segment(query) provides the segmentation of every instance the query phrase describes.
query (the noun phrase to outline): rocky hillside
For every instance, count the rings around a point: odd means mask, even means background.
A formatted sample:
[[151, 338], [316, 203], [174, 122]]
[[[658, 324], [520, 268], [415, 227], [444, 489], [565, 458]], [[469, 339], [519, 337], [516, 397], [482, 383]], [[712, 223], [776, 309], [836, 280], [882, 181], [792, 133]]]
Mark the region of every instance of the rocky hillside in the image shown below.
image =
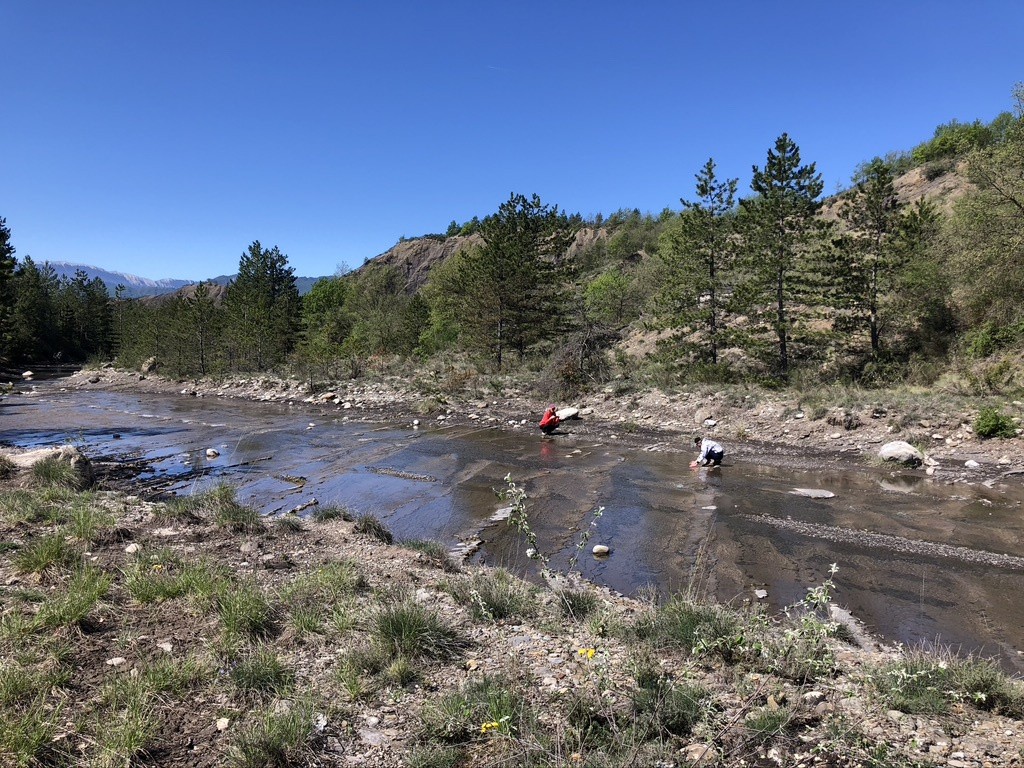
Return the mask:
[[[396, 267], [405, 274], [409, 291], [419, 290], [427, 281], [430, 271], [456, 253], [482, 243], [480, 235], [446, 237], [427, 237], [404, 240], [368, 262]], [[894, 183], [898, 197], [904, 203], [912, 203], [922, 197], [934, 203], [943, 214], [950, 212], [954, 203], [972, 188], [965, 176], [962, 161], [947, 172], [939, 173], [934, 165], [919, 166], [898, 177]], [[612, 233], [605, 227], [583, 227], [565, 253], [565, 258], [570, 261], [594, 246], [597, 242], [608, 239]], [[843, 198], [841, 194], [825, 202], [823, 216], [835, 219], [834, 204]]]

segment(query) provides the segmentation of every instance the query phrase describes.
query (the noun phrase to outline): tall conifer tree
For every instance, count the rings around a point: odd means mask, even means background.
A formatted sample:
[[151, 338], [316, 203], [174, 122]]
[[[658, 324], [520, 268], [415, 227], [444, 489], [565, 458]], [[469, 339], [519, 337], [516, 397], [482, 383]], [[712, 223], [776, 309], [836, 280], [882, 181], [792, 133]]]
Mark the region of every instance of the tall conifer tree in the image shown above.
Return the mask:
[[717, 180], [714, 160], [710, 158], [696, 177], [696, 201], [680, 200], [684, 208], [676, 225], [665, 229], [658, 252], [668, 268], [660, 299], [667, 311], [670, 325], [677, 328], [699, 328], [705, 332], [707, 356], [711, 363], [717, 364], [724, 326], [722, 297], [725, 277], [734, 260], [735, 252], [732, 221], [729, 216], [734, 210], [737, 179]]
[[836, 265], [836, 303], [838, 308], [847, 311], [837, 316], [837, 327], [842, 330], [851, 329], [867, 330], [872, 358], [881, 352], [882, 303], [894, 288], [905, 261], [906, 249], [902, 247], [899, 238], [903, 206], [896, 196], [891, 169], [884, 161], [877, 159], [868, 164], [863, 178], [840, 205], [838, 213], [848, 226]]
[[296, 341], [301, 317], [301, 303], [293, 271], [288, 265], [286, 256], [275, 246], [271, 249], [264, 249], [258, 240], [253, 242], [241, 257], [237, 277], [228, 287], [225, 300], [228, 318], [234, 367], [251, 370], [266, 370], [283, 362]]
[[781, 380], [788, 381], [791, 363], [790, 344], [794, 319], [792, 312], [794, 303], [813, 301], [813, 264], [822, 233], [822, 223], [816, 219], [823, 183], [814, 163], [801, 165], [799, 146], [784, 132], [768, 152], [764, 168], [754, 166], [751, 188], [755, 196], [741, 200], [745, 252], [750, 284], [750, 316], [756, 322], [765, 321], [763, 306], [768, 301], [772, 307], [770, 325], [774, 334], [777, 353], [775, 369]]
[[448, 298], [456, 308], [460, 337], [469, 347], [487, 351], [501, 369], [508, 351], [516, 351], [521, 355], [534, 344], [551, 337], [561, 329], [564, 315], [563, 298], [565, 290], [559, 261], [574, 234], [576, 224], [554, 206], [544, 205], [536, 194], [529, 198], [513, 193], [495, 215], [487, 218], [481, 228], [483, 245], [459, 258]]

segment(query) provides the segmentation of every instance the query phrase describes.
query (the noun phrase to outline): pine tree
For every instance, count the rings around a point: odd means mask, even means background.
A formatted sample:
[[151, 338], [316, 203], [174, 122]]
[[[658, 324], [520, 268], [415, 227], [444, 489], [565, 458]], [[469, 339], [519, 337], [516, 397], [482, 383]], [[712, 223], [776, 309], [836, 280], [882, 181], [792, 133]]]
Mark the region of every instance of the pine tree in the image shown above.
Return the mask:
[[723, 314], [724, 278], [735, 260], [736, 248], [733, 223], [730, 215], [734, 212], [737, 179], [717, 180], [714, 160], [710, 158], [696, 177], [697, 201], [680, 200], [684, 208], [677, 222], [663, 232], [658, 252], [666, 267], [666, 278], [658, 300], [667, 314], [670, 328], [701, 328], [705, 333], [707, 359], [717, 365], [724, 331]]
[[266, 370], [283, 362], [296, 341], [301, 317], [301, 303], [293, 271], [287, 264], [287, 258], [276, 246], [269, 250], [263, 248], [259, 241], [254, 241], [241, 257], [237, 277], [228, 287], [225, 298], [230, 346], [229, 354], [234, 367], [246, 370]]
[[458, 269], [452, 273], [453, 285], [445, 293], [454, 306], [459, 326], [459, 338], [471, 348], [487, 352], [501, 369], [509, 350], [523, 355], [534, 344], [553, 337], [562, 327], [564, 286], [559, 261], [574, 233], [576, 225], [554, 206], [543, 205], [538, 195], [530, 197], [513, 194], [499, 209], [496, 215], [486, 218], [481, 227], [483, 245], [459, 258]]
[[777, 355], [775, 369], [781, 381], [788, 381], [791, 363], [790, 346], [794, 321], [793, 308], [794, 303], [813, 301], [813, 264], [822, 235], [822, 223], [816, 219], [823, 183], [814, 163], [802, 165], [798, 146], [784, 133], [776, 140], [774, 150], [768, 150], [765, 167], [754, 166], [751, 188], [755, 196], [741, 200], [745, 262], [751, 280], [747, 285], [751, 319], [756, 323], [766, 321], [763, 311], [765, 303], [771, 304], [771, 319], [767, 321], [773, 331]]
[[209, 283], [201, 281], [196, 287], [194, 293], [184, 299], [184, 308], [185, 320], [194, 355], [194, 363], [199, 374], [203, 376], [209, 373], [215, 355], [216, 341], [218, 337], [221, 314], [211, 293]]
[[14, 301], [11, 308], [10, 337], [10, 355], [12, 360], [23, 362], [52, 359], [60, 348], [59, 332], [57, 327], [55, 301], [58, 290], [58, 281], [54, 270], [46, 264], [40, 269], [31, 258], [26, 256], [18, 266], [14, 276]]
[[900, 246], [899, 238], [903, 207], [896, 196], [891, 168], [878, 158], [866, 167], [863, 178], [840, 205], [839, 216], [848, 226], [839, 251], [842, 257], [836, 264], [836, 304], [843, 311], [836, 318], [837, 330], [867, 329], [872, 357], [877, 358], [881, 350], [882, 302], [892, 293], [905, 262], [906, 249]]
[[14, 280], [16, 261], [14, 256], [15, 249], [11, 242], [11, 230], [7, 227], [5, 218], [0, 217], [0, 361], [5, 360], [11, 353], [11, 309], [14, 303]]

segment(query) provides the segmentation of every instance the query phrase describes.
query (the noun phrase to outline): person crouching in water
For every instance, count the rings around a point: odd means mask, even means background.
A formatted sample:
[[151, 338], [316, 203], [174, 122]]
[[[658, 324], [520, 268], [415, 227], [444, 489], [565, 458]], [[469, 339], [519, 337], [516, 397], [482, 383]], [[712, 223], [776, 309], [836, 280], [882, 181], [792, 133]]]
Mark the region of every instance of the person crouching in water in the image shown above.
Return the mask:
[[704, 466], [720, 466], [724, 457], [724, 448], [719, 444], [712, 440], [698, 436], [694, 438], [694, 445], [699, 447], [699, 452], [698, 456], [690, 465], [691, 467]]
[[551, 434], [561, 422], [557, 414], [555, 405], [551, 405], [544, 413], [539, 425], [540, 430], [546, 435]]

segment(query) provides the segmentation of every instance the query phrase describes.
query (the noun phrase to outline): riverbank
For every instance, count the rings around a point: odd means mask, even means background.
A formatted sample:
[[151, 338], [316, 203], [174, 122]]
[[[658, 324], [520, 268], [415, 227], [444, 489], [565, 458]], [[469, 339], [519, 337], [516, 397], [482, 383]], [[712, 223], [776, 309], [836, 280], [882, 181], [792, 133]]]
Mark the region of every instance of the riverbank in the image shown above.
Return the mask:
[[[802, 395], [737, 386], [719, 389], [704, 387], [668, 393], [656, 389], [636, 392], [613, 386], [566, 404], [578, 408], [580, 417], [564, 423], [555, 438], [566, 441], [583, 440], [621, 444], [645, 450], [692, 453], [692, 436], [702, 433], [725, 444], [728, 457], [793, 468], [846, 467], [880, 463], [877, 450], [888, 441], [901, 440], [915, 445], [931, 460], [918, 471], [940, 482], [997, 482], [1024, 472], [1024, 437], [980, 439], [972, 426], [983, 408], [996, 408], [1020, 426], [1024, 417], [1024, 401], [994, 396], [966, 396], [939, 391], [820, 388]], [[346, 419], [534, 431], [546, 403], [531, 394], [528, 382], [513, 378], [386, 376], [334, 383], [333, 387], [312, 393], [302, 381], [266, 376], [173, 380], [156, 375], [104, 368], [80, 371], [65, 380], [68, 387], [175, 393], [191, 397], [215, 397], [291, 403]]]
[[0, 752], [15, 764], [246, 766], [286, 765], [447, 766], [636, 766], [733, 765], [1020, 766], [1024, 757], [1024, 690], [989, 666], [880, 648], [831, 615], [827, 582], [786, 619], [676, 598], [661, 604], [632, 600], [562, 576], [539, 588], [497, 570], [459, 566], [429, 542], [387, 543], [388, 532], [372, 518], [353, 520], [344, 508], [320, 509], [315, 518], [263, 520], [225, 489], [164, 505], [118, 493], [70, 490], [77, 479], [58, 468], [19, 471], [4, 463], [0, 491], [0, 588], [3, 592]]

